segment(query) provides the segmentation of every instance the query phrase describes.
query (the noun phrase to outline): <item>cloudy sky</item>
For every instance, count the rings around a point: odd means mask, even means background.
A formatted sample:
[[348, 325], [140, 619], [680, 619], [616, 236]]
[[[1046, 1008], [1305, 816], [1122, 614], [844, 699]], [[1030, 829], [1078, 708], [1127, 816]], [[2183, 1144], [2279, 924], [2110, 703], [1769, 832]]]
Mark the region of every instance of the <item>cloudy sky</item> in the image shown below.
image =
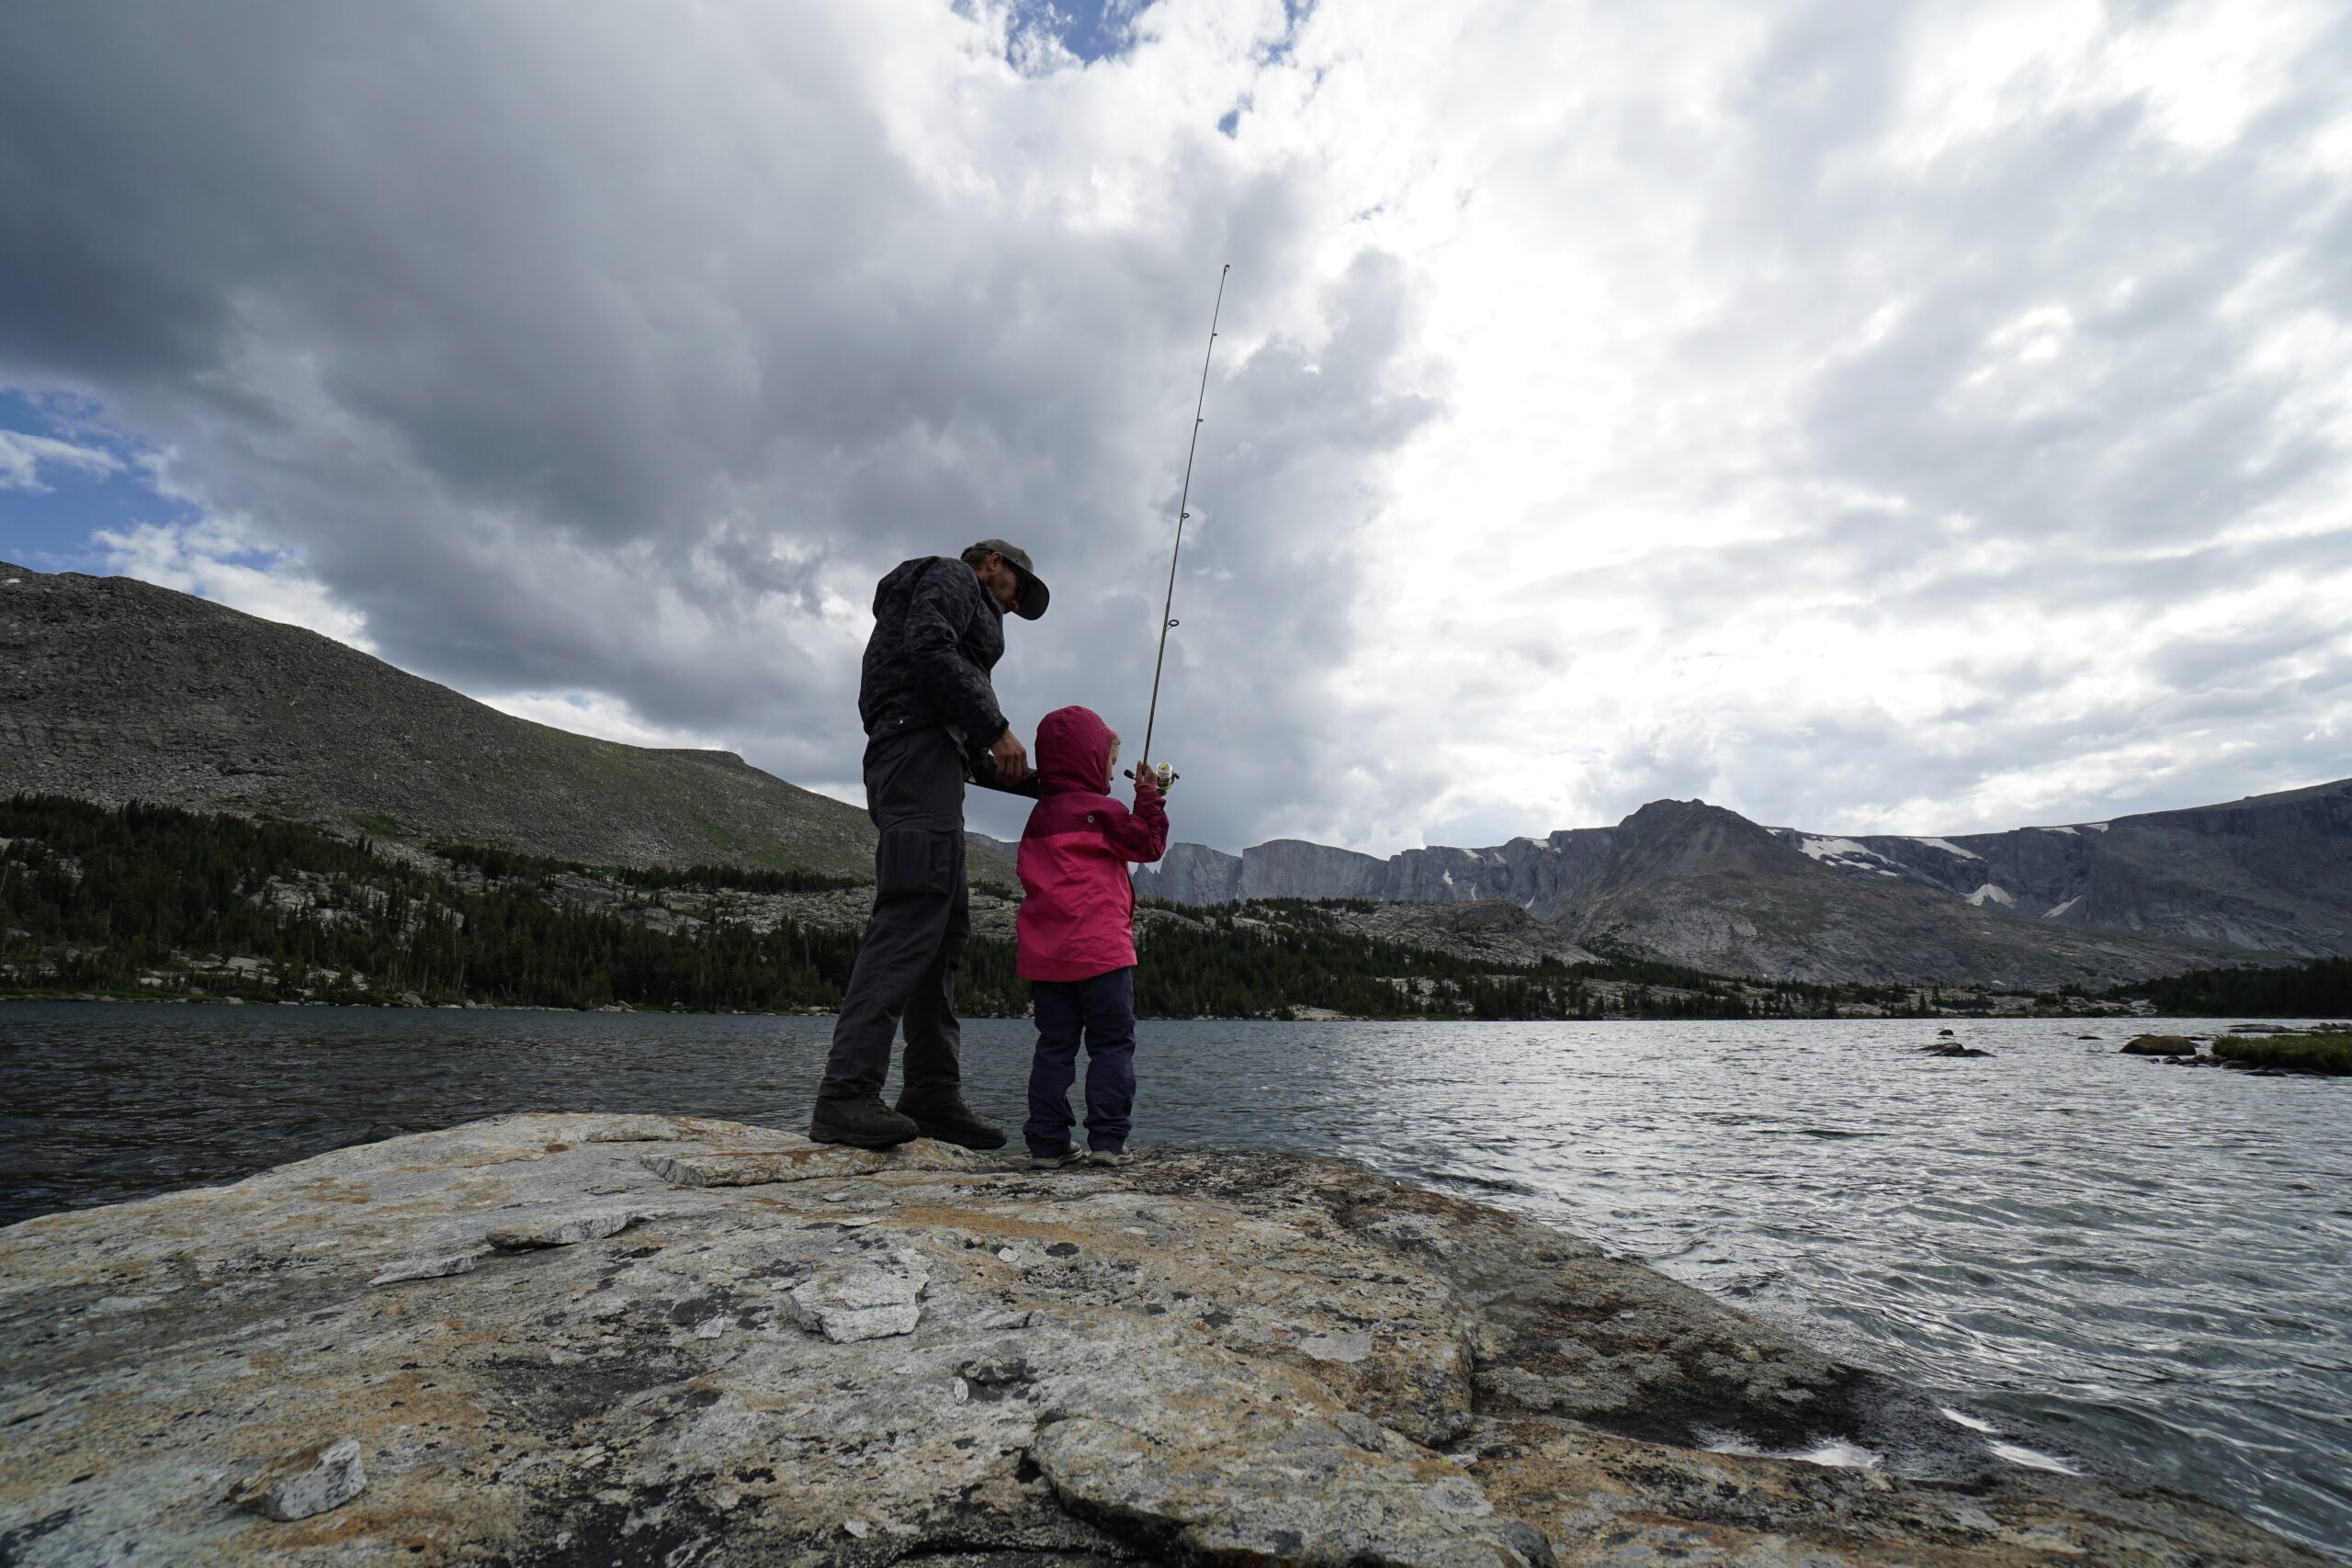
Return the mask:
[[[0, 13], [0, 556], [39, 569], [123, 571], [322, 630], [517, 714], [634, 741], [723, 745], [800, 784], [854, 795], [855, 671], [874, 580], [896, 561], [1000, 534], [1029, 546], [1057, 594], [1044, 622], [1013, 624], [999, 690], [1019, 724], [1075, 701], [1138, 733], [1192, 404], [1219, 265], [1233, 266], [1207, 400], [1158, 749], [1183, 771], [1178, 835], [1229, 847], [1285, 834], [1383, 852], [1613, 821], [1652, 797], [1700, 795], [1776, 825], [1927, 832], [2085, 820], [2352, 774], [2352, 10], [2338, 3], [1443, 4], [1380, 0], [832, 0], [657, 6], [536, 3], [176, 5], [155, 1]], [[975, 824], [1011, 834], [1019, 816], [991, 802]]]

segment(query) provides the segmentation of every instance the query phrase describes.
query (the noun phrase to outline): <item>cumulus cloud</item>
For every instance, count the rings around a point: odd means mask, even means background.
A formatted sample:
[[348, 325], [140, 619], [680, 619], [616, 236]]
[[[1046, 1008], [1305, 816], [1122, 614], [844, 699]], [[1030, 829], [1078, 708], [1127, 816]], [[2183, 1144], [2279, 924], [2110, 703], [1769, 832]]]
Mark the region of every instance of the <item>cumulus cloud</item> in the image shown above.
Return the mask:
[[363, 617], [338, 600], [327, 585], [303, 570], [300, 560], [256, 540], [235, 524], [219, 518], [191, 523], [142, 524], [124, 530], [100, 530], [92, 537], [108, 570], [220, 602], [259, 617], [303, 626], [365, 650], [375, 651]]
[[396, 662], [552, 723], [724, 743], [798, 783], [850, 792], [859, 747], [852, 698], [872, 581], [897, 560], [1000, 534], [1028, 545], [1057, 590], [1053, 615], [1014, 627], [999, 687], [1018, 718], [1076, 700], [1138, 730], [1203, 333], [1219, 263], [1235, 265], [1204, 429], [1159, 747], [1187, 773], [1180, 835], [1233, 846], [1284, 832], [1384, 850], [1613, 819], [1656, 794], [1702, 794], [1769, 820], [1928, 831], [2112, 814], [2344, 773], [2352, 719], [2351, 279], [2352, 27], [2335, 6], [1427, 6], [1196, 0], [1093, 6], [867, 0], [656, 15], [541, 5], [21, 8], [0, 19], [0, 383], [95, 394], [121, 428], [173, 452], [168, 479], [211, 523], [115, 532], [119, 569], [345, 627]]
[[0, 429], [0, 489], [46, 492], [50, 488], [39, 477], [43, 465], [99, 476], [119, 472], [124, 466], [119, 458], [104, 449], [31, 433]]
[[651, 725], [624, 703], [601, 694], [577, 693], [505, 693], [488, 698], [489, 705], [514, 716], [577, 734], [586, 734], [635, 746], [673, 749], [725, 749], [718, 738]]
[[[1392, 677], [1444, 695], [1449, 720], [1489, 740], [1474, 784], [1447, 791], [1457, 837], [1510, 830], [1528, 815], [1600, 821], [1652, 795], [1705, 795], [1770, 820], [1853, 829], [1951, 830], [2173, 806], [2343, 774], [2352, 596], [2352, 510], [2344, 502], [2350, 360], [2341, 355], [2347, 179], [2340, 144], [2352, 33], [2329, 7], [1827, 6], [1711, 32], [1669, 62], [1658, 17], [1605, 47], [1640, 62], [1573, 95], [1521, 146], [1467, 129], [1451, 152], [1496, 231], [1460, 223], [1455, 263], [1491, 280], [1453, 311], [1465, 404], [1416, 455], [1396, 515], [1410, 527], [1444, 525], [1485, 579], [1426, 597]], [[1481, 462], [1513, 446], [1549, 446], [1552, 462]], [[1448, 56], [1468, 78], [1507, 66], [1476, 52]], [[1512, 367], [1548, 378], [1531, 396]]]

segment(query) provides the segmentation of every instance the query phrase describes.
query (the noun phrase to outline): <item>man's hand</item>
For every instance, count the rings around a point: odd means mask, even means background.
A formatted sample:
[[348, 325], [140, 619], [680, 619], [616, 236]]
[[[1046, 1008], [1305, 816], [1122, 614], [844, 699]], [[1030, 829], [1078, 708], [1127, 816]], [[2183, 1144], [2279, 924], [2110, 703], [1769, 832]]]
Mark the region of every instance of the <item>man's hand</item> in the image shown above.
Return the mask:
[[1019, 784], [1029, 772], [1028, 758], [1023, 745], [1012, 728], [1008, 728], [989, 747], [999, 782], [1005, 784]]

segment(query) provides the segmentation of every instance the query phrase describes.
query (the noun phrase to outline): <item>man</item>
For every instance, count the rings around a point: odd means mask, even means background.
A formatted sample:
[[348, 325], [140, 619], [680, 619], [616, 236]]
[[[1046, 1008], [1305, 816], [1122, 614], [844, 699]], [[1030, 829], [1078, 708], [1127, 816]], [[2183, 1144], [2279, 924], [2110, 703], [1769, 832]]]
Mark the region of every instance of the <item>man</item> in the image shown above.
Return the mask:
[[[970, 931], [963, 826], [963, 792], [967, 779], [1017, 793], [1036, 794], [1024, 749], [998, 707], [989, 675], [1004, 649], [1002, 617], [1008, 610], [1032, 621], [1046, 613], [1050, 594], [1026, 553], [1001, 539], [976, 544], [956, 558], [935, 557], [905, 561], [879, 581], [874, 604], [876, 626], [864, 657], [859, 705], [868, 740], [863, 764], [871, 816], [877, 829], [875, 904], [845, 996], [808, 1132], [811, 1140], [879, 1149], [925, 1135], [982, 1150], [1003, 1146], [1006, 1134], [966, 1105], [960, 1089], [960, 1026], [953, 1010], [954, 978]], [[881, 1100], [893, 1037], [904, 1019], [904, 1084], [895, 1110]]]

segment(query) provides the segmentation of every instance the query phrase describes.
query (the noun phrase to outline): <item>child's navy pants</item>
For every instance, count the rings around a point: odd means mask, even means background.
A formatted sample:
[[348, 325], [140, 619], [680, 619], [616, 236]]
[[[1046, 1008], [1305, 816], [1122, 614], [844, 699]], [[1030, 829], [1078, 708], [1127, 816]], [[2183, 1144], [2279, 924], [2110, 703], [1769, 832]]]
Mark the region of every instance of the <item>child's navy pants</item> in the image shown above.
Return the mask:
[[1134, 1057], [1136, 1028], [1132, 968], [1122, 967], [1079, 981], [1032, 981], [1033, 1010], [1038, 1034], [1029, 1084], [1029, 1115], [1023, 1130], [1027, 1147], [1034, 1156], [1054, 1157], [1069, 1146], [1073, 1121], [1068, 1100], [1082, 1040], [1088, 1057], [1085, 1089], [1087, 1142], [1091, 1149], [1115, 1151], [1124, 1148], [1131, 1130], [1135, 1084]]

